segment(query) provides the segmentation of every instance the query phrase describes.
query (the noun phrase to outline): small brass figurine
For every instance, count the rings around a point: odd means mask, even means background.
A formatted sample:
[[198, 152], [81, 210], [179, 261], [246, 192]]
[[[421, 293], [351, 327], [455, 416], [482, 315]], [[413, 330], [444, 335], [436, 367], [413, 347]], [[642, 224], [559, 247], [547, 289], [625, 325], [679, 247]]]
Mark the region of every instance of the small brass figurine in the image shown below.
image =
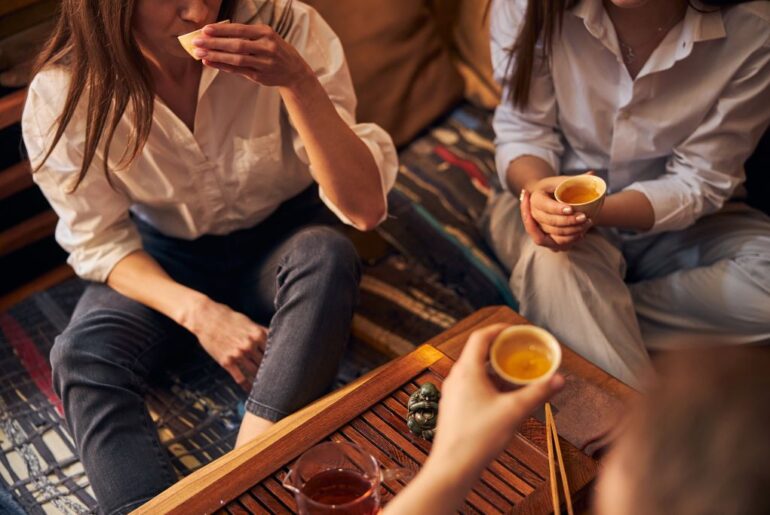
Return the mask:
[[434, 384], [428, 382], [424, 384], [409, 397], [408, 406], [407, 426], [412, 433], [427, 440], [432, 440], [434, 436], [437, 420], [439, 407], [438, 402], [441, 396], [440, 392]]

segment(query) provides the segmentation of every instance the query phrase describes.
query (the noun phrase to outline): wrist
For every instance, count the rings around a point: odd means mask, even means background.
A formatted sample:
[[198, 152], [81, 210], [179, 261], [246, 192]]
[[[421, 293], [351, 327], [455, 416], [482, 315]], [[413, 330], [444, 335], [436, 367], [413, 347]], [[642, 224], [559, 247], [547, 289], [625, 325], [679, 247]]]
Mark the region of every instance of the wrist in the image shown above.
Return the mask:
[[303, 66], [295, 73], [291, 77], [286, 84], [279, 88], [283, 97], [290, 96], [297, 100], [301, 100], [307, 98], [320, 85], [314, 72], [307, 64], [303, 62]]
[[204, 294], [190, 289], [183, 297], [184, 300], [178, 304], [176, 309], [171, 318], [180, 325], [189, 331], [194, 333], [199, 319], [199, 314], [204, 311], [208, 305], [214, 302]]

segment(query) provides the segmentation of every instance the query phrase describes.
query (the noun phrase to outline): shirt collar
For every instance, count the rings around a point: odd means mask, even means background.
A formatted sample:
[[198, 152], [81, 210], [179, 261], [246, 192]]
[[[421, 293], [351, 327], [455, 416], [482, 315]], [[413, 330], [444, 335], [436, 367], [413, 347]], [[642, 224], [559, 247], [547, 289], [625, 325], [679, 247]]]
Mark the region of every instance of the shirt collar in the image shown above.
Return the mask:
[[[692, 0], [679, 29], [679, 36], [672, 41], [671, 34], [662, 42], [672, 47], [661, 56], [657, 50], [652, 57], [659, 57], [656, 63], [648, 61], [640, 75], [669, 68], [676, 62], [685, 58], [691, 53], [694, 43], [727, 37], [723, 21], [721, 9], [708, 6], [697, 0]], [[583, 20], [586, 29], [616, 55], [620, 55], [619, 47], [611, 21], [604, 8], [602, 0], [581, 0], [570, 10], [573, 15]]]
[[[246, 24], [253, 23], [261, 9], [257, 5], [257, 0], [236, 0], [236, 8], [233, 17], [233, 22]], [[264, 7], [264, 2], [260, 2]]]
[[[690, 40], [694, 42], [704, 41], [726, 37], [726, 32], [723, 22], [721, 9], [716, 9], [712, 6], [708, 6], [697, 0], [692, 0], [685, 19], [685, 29], [682, 34], [688, 36]], [[607, 33], [607, 24], [611, 23], [604, 9], [602, 0], [580, 0], [571, 10], [572, 14], [582, 19], [588, 31], [596, 37], [600, 38]]]

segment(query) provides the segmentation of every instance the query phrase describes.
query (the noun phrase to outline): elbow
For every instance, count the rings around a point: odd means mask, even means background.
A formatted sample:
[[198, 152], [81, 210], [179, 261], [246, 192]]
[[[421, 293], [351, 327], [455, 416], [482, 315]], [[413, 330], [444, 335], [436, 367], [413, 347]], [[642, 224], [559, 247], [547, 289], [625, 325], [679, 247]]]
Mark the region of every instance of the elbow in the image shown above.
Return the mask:
[[351, 220], [357, 229], [366, 232], [373, 230], [384, 220], [387, 214], [387, 207], [383, 199], [372, 206], [369, 206], [366, 210], [355, 217], [351, 217]]

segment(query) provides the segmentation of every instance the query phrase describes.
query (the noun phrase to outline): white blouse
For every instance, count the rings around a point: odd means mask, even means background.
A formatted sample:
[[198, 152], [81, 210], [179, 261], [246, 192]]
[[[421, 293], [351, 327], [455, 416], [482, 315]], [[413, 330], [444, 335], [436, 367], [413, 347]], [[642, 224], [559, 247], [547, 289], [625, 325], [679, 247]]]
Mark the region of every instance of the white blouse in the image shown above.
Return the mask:
[[[503, 184], [509, 163], [523, 154], [541, 157], [558, 173], [573, 174], [593, 169], [607, 180], [610, 191], [637, 190], [646, 195], [654, 208], [655, 222], [652, 233], [687, 228], [700, 217], [720, 209], [745, 179], [743, 166], [770, 121], [770, 2], [756, 1], [720, 10], [702, 5], [688, 8], [684, 19], [668, 33], [635, 79], [631, 78], [623, 62], [617, 36], [601, 0], [583, 0], [565, 14], [561, 36], [554, 39], [553, 52], [549, 65], [534, 67], [529, 108], [520, 111], [505, 99], [495, 112], [496, 164]], [[526, 0], [495, 0], [491, 13], [491, 46], [496, 79], [502, 80], [508, 59], [507, 52], [518, 34], [526, 4]]]
[[[82, 163], [85, 134], [85, 113], [81, 106], [51, 156], [33, 177], [60, 218], [55, 232], [58, 243], [69, 252], [68, 262], [82, 278], [104, 282], [115, 265], [128, 254], [142, 248], [140, 237], [130, 217], [130, 212], [169, 236], [191, 240], [205, 234], [220, 235], [255, 225], [270, 215], [280, 204], [313, 184], [313, 174], [304, 145], [289, 119], [276, 88], [260, 86], [244, 78], [204, 67], [199, 88], [193, 133], [160, 99], [156, 98], [151, 133], [143, 150], [129, 168], [111, 172], [112, 188], [104, 174], [101, 147], [85, 179], [74, 193], [68, 193]], [[328, 25], [312, 7], [294, 1], [294, 24], [287, 39], [311, 66], [343, 119], [369, 148], [379, 169], [384, 195], [391, 189], [397, 176], [398, 158], [390, 136], [380, 126], [355, 122], [356, 99], [341, 43]], [[56, 119], [62, 111], [69, 80], [67, 71], [53, 66], [37, 75], [30, 86], [22, 121], [24, 141], [33, 167], [38, 165], [51, 141]], [[116, 132], [110, 155], [111, 171], [120, 158], [132, 131], [126, 116]], [[258, 8], [265, 0], [240, 0], [233, 21], [244, 23], [259, 23]], [[322, 200], [343, 222], [352, 223], [321, 193]]]

